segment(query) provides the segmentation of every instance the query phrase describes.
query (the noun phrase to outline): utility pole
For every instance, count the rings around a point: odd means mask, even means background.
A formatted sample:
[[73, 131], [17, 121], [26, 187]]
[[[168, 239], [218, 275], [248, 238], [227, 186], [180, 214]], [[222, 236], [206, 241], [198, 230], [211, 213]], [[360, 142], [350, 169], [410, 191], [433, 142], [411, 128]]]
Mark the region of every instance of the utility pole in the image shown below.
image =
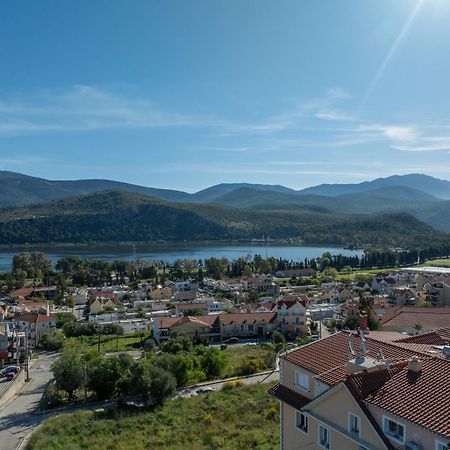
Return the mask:
[[15, 331], [16, 335], [16, 364], [19, 365], [20, 354], [19, 349], [19, 334], [17, 330]]
[[28, 382], [30, 378], [29, 377], [29, 358], [28, 339], [28, 330], [25, 330], [25, 341], [24, 345], [25, 349], [25, 360], [26, 378], [26, 382]]

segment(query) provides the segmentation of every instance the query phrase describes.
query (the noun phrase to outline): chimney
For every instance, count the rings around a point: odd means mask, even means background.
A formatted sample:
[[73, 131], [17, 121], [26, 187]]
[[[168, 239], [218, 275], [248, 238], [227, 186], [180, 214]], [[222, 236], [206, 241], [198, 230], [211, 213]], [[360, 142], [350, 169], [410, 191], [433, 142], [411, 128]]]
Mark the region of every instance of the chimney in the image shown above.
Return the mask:
[[410, 359], [408, 361], [408, 371], [416, 373], [420, 373], [422, 369], [422, 361], [415, 355]]
[[367, 332], [368, 330], [368, 319], [367, 315], [363, 314], [361, 314], [359, 320], [359, 325], [360, 329], [364, 332]]

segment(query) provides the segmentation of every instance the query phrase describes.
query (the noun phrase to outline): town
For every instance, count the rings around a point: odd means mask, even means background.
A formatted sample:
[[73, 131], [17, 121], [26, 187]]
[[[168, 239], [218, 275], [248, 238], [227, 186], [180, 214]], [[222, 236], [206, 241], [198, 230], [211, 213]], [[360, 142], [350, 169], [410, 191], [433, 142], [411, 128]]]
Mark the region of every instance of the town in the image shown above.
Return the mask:
[[[95, 399], [141, 399], [142, 405], [161, 404], [174, 395], [187, 398], [202, 392], [212, 392], [241, 377], [252, 382], [279, 382], [269, 390], [270, 395], [281, 401], [281, 448], [294, 449], [300, 439], [306, 439], [305, 448], [319, 437], [321, 447], [330, 448], [331, 439], [344, 439], [338, 448], [351, 448], [355, 441], [360, 448], [391, 448], [389, 439], [414, 442], [416, 427], [427, 427], [425, 422], [413, 420], [414, 427], [405, 431], [404, 422], [378, 422], [367, 411], [368, 406], [361, 406], [374, 391], [365, 391], [362, 377], [382, 377], [383, 386], [396, 372], [407, 373], [413, 356], [419, 368], [439, 366], [444, 381], [450, 348], [450, 269], [428, 265], [383, 270], [329, 269], [330, 254], [302, 264], [256, 256], [233, 261], [214, 258], [204, 261], [178, 260], [171, 264], [164, 262], [88, 261], [67, 257], [60, 259], [55, 266], [40, 253], [22, 253], [14, 257], [12, 272], [5, 274], [0, 307], [0, 361], [3, 377], [0, 404], [6, 404], [29, 378], [30, 368], [51, 352], [73, 359], [88, 348], [110, 358], [126, 354], [138, 363], [151, 352], [168, 352], [179, 357], [178, 364], [165, 362], [176, 381], [161, 398], [161, 385], [156, 386], [159, 394], [119, 388], [112, 376], [107, 381], [97, 365], [82, 377], [98, 377], [99, 381], [66, 383], [76, 375], [65, 367], [59, 376], [56, 362], [47, 373], [48, 381], [53, 375], [56, 384], [42, 392], [41, 409], [46, 410], [74, 401], [89, 402]], [[336, 431], [346, 428], [342, 423], [333, 423], [333, 415], [320, 416], [320, 408], [329, 408], [314, 400], [329, 389], [333, 391], [343, 388], [342, 406], [333, 401], [330, 411], [348, 407], [352, 412], [352, 429], [334, 437]], [[435, 392], [424, 376], [422, 391], [440, 397], [447, 387], [446, 383]], [[442, 444], [447, 438], [448, 428], [438, 428]], [[377, 437], [360, 433], [367, 427], [376, 429]], [[433, 436], [425, 433], [424, 439], [431, 443]], [[347, 377], [344, 370], [347, 363], [351, 368]], [[350, 406], [355, 400], [359, 406], [356, 410]], [[233, 367], [226, 362], [231, 358], [236, 363]], [[158, 373], [158, 379], [164, 380], [164, 374]]]

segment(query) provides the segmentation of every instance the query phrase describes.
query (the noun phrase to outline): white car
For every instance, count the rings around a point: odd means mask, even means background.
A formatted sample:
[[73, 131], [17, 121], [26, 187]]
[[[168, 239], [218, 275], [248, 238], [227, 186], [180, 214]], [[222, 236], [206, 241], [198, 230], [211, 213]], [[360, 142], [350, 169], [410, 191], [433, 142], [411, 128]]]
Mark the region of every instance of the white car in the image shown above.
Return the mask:
[[208, 386], [204, 386], [206, 387], [202, 387], [196, 390], [196, 393], [199, 394], [213, 392], [215, 391], [215, 388]]

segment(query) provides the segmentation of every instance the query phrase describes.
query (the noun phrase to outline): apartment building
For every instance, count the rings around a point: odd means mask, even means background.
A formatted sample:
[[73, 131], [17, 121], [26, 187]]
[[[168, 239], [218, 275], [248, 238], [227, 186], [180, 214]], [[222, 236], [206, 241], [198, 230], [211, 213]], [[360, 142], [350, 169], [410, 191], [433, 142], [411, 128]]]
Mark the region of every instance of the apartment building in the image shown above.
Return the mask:
[[278, 299], [276, 308], [277, 316], [278, 328], [284, 335], [291, 336], [305, 335], [308, 334], [309, 328], [309, 313], [308, 309], [309, 303], [309, 298], [305, 295], [287, 295]]
[[408, 338], [397, 332], [371, 332], [367, 335], [347, 332], [340, 332], [285, 354], [280, 360], [280, 382], [269, 390], [269, 394], [280, 400], [280, 433], [282, 450], [316, 449], [363, 450], [393, 449], [414, 450], [447, 450], [450, 440], [450, 345], [449, 329]]

